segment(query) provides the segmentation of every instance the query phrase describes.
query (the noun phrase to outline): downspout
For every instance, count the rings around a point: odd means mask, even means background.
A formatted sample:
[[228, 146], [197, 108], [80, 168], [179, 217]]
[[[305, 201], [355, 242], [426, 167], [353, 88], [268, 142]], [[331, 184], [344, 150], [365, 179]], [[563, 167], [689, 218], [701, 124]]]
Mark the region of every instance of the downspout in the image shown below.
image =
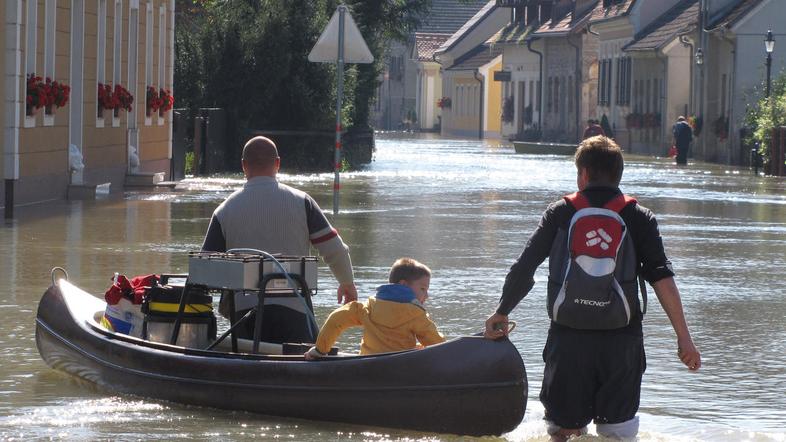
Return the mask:
[[574, 84], [574, 91], [575, 97], [574, 101], [575, 123], [575, 131], [576, 141], [580, 140], [579, 129], [580, 131], [580, 100], [581, 94], [580, 94], [582, 82], [582, 59], [579, 45], [574, 45], [571, 40], [571, 35], [568, 35], [566, 40], [569, 45], [575, 48], [576, 56], [576, 69], [575, 76], [576, 80]]
[[478, 77], [479, 73], [479, 69], [472, 72], [474, 77], [479, 83], [479, 131], [478, 136], [481, 141], [484, 137], [484, 132], [483, 128], [484, 126], [483, 122], [484, 104], [484, 83], [482, 74]]
[[689, 75], [691, 83], [691, 90], [689, 96], [689, 109], [690, 113], [695, 113], [694, 105], [695, 85], [695, 79], [693, 63], [694, 50], [694, 46], [690, 39], [687, 34], [680, 34], [679, 39], [682, 44], [690, 48], [689, 61], [689, 68], [690, 70]]
[[538, 130], [542, 131], [543, 105], [542, 95], [543, 81], [543, 53], [536, 50], [531, 47], [532, 43], [538, 39], [536, 38], [527, 39], [527, 49], [534, 54], [538, 55], [539, 59], [539, 82], [537, 94], [538, 116]]

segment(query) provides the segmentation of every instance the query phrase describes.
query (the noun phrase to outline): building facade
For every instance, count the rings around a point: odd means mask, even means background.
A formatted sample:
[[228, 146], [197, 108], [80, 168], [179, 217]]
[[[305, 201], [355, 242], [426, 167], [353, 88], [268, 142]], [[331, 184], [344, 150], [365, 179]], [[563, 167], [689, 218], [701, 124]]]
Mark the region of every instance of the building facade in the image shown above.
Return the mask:
[[435, 58], [442, 66], [442, 119], [441, 134], [448, 136], [483, 138], [487, 136], [499, 138], [501, 134], [501, 105], [502, 88], [498, 81], [494, 81], [494, 72], [502, 70], [501, 49], [493, 44], [493, 37], [510, 22], [510, 12], [505, 8], [497, 7], [496, 1], [490, 1], [445, 42], [435, 53]]
[[[4, 80], [0, 93], [3, 147], [2, 166], [5, 190], [0, 201], [4, 207], [67, 197], [75, 188], [109, 183], [113, 190], [122, 189], [129, 177], [141, 174], [169, 175], [171, 159], [171, 115], [174, 42], [174, 0], [21, 0], [4, 2], [0, 14], [4, 27], [0, 44], [4, 51], [0, 64]], [[64, 102], [62, 86], [68, 86], [68, 95]], [[53, 104], [52, 94], [59, 95]]]
[[435, 50], [486, 4], [488, 0], [432, 0], [430, 12], [422, 18], [420, 26], [410, 34], [406, 42], [393, 42], [386, 53], [384, 73], [380, 76], [372, 118], [376, 129], [387, 130], [411, 129], [432, 131], [438, 130], [441, 122], [441, 109], [435, 104], [441, 93], [441, 75], [440, 66], [434, 58]]

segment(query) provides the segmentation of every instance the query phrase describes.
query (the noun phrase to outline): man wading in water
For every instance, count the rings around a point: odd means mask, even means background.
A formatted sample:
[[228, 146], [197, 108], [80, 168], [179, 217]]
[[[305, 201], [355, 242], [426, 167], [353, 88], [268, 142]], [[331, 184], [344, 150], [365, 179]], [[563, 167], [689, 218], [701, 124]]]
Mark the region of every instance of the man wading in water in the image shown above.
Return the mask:
[[640, 276], [651, 284], [676, 333], [678, 357], [691, 370], [698, 370], [702, 364], [700, 354], [693, 342], [684, 315], [680, 297], [653, 213], [619, 191], [623, 168], [621, 149], [609, 138], [597, 136], [582, 141], [575, 155], [578, 192], [553, 203], [548, 207], [521, 255], [511, 268], [506, 278], [501, 299], [495, 313], [486, 320], [485, 337], [496, 339], [508, 334], [508, 315], [534, 285], [533, 275], [540, 264], [549, 256], [548, 308], [552, 320], [543, 354], [545, 365], [540, 401], [544, 404], [548, 431], [555, 442], [586, 433], [588, 424], [593, 420], [601, 437], [634, 438], [638, 431], [638, 416], [641, 381], [646, 365], [643, 343], [642, 318], [635, 277]]

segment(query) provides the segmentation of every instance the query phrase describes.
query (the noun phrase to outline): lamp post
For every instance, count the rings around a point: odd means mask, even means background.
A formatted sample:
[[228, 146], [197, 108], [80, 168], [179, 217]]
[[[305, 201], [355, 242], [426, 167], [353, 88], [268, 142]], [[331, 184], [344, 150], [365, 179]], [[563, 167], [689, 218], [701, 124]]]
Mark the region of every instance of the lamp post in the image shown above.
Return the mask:
[[765, 50], [767, 55], [766, 62], [766, 73], [767, 77], [766, 90], [766, 97], [770, 98], [771, 88], [771, 77], [772, 55], [774, 49], [775, 41], [771, 29], [767, 33], [764, 41], [765, 45]]

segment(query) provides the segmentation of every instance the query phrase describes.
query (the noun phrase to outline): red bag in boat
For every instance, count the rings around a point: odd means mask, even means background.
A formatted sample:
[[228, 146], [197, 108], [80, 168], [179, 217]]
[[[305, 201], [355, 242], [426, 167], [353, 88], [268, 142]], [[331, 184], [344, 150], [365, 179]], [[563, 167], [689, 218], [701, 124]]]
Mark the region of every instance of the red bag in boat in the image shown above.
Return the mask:
[[134, 277], [130, 282], [125, 275], [117, 275], [112, 285], [105, 293], [105, 298], [107, 305], [101, 321], [102, 325], [109, 330], [141, 338], [144, 319], [141, 308], [144, 299], [145, 287], [158, 286], [159, 278], [156, 274], [142, 276]]

